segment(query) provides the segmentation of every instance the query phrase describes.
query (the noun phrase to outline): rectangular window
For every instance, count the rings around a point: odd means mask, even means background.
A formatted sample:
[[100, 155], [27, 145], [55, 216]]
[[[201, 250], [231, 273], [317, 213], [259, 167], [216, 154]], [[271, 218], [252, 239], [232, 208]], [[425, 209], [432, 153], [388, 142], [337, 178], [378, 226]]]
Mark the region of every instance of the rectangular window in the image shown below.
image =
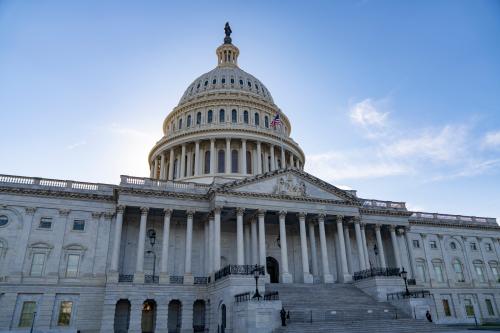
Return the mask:
[[439, 264], [434, 264], [434, 269], [436, 276], [438, 282], [443, 283], [444, 281], [443, 271], [441, 265]]
[[450, 315], [451, 317], [451, 310], [449, 305], [449, 301], [447, 299], [443, 299], [442, 302], [445, 316], [449, 317]]
[[475, 266], [476, 273], [480, 282], [486, 282], [485, 275], [484, 277], [484, 272], [482, 266], [478, 265]]
[[476, 251], [477, 249], [477, 244], [475, 242], [471, 242], [473, 243], [470, 243], [470, 246], [472, 250]]
[[68, 256], [68, 260], [67, 264], [66, 277], [76, 277], [78, 272], [78, 268], [79, 264], [80, 256], [75, 254], [71, 254], [69, 255]]
[[40, 219], [39, 228], [44, 229], [51, 229], [52, 223], [52, 218], [48, 217], [43, 217]]
[[45, 259], [45, 254], [43, 253], [34, 253], [33, 255], [30, 275], [33, 276], [41, 276], [43, 272], [43, 270]]
[[413, 240], [413, 247], [416, 248], [420, 248], [419, 240]]
[[489, 316], [495, 316], [495, 314], [492, 302], [490, 299], [485, 299], [486, 306], [488, 313]]
[[19, 327], [31, 327], [33, 319], [33, 317], [36, 307], [36, 302], [32, 301], [25, 301], [27, 302], [23, 302], [23, 304], [19, 321]]
[[423, 264], [417, 264], [417, 269], [418, 275], [421, 281], [426, 282], [426, 279], [425, 268]]
[[58, 326], [68, 326], [70, 325], [71, 317], [73, 302], [71, 301], [64, 301], [60, 303], [59, 317], [58, 320]]
[[499, 271], [497, 266], [491, 266], [491, 269], [493, 273], [495, 281], [498, 282], [500, 282]]
[[436, 241], [430, 241], [430, 248], [433, 249], [437, 249], [437, 245]]
[[486, 244], [485, 248], [486, 246], [486, 251], [491, 252], [492, 252], [492, 244], [490, 243], [486, 243]]
[[73, 223], [73, 230], [76, 231], [84, 231], [85, 225], [85, 221], [83, 220], [74, 220]]
[[464, 302], [466, 313], [467, 316], [472, 317], [473, 317], [475, 313], [474, 312], [474, 308], [470, 299], [465, 299]]

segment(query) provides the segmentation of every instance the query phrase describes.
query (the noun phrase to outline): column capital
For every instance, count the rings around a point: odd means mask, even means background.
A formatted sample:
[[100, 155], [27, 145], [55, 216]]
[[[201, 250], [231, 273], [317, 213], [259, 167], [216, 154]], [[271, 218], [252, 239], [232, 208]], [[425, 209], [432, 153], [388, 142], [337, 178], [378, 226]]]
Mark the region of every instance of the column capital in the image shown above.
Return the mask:
[[123, 214], [125, 210], [125, 206], [123, 205], [118, 205], [116, 208], [116, 213], [119, 214]]
[[336, 215], [336, 220], [338, 224], [339, 222], [342, 223], [344, 216], [342, 215]]
[[173, 212], [173, 210], [169, 208], [165, 208], [167, 209], [163, 209], [164, 215], [164, 217], [171, 217], [171, 216]]
[[247, 140], [243, 138], [242, 137], [241, 142], [247, 143], [246, 142]]
[[300, 218], [298, 219], [305, 219], [305, 218], [307, 214], [307, 212], [300, 212], [298, 214], [297, 212], [297, 216]]
[[93, 219], [99, 219], [103, 213], [101, 212], [92, 212], [91, 215]]
[[181, 146], [183, 148], [185, 148], [187, 144], [188, 143], [182, 143]]
[[376, 232], [380, 232], [381, 228], [381, 224], [375, 224], [375, 226], [374, 227]]
[[396, 226], [392, 225], [390, 225], [389, 228], [390, 232], [395, 232], [396, 230]]
[[265, 215], [266, 211], [267, 210], [259, 209], [257, 213], [259, 217], [263, 217]]
[[216, 214], [220, 214], [222, 210], [223, 207], [221, 206], [215, 206], [213, 210], [213, 213]]
[[366, 223], [362, 222], [359, 223], [361, 229], [364, 230], [366, 226]]
[[187, 215], [188, 218], [192, 219], [196, 211], [191, 209], [186, 211]]
[[243, 216], [244, 212], [245, 212], [245, 208], [241, 207], [237, 207], [236, 210], [236, 214], [239, 216]]
[[30, 216], [34, 215], [35, 212], [37, 208], [35, 207], [25, 207], [25, 211], [26, 215], [30, 215]]
[[282, 210], [280, 211], [279, 212], [279, 216], [282, 217], [286, 217], [287, 211], [286, 210]]
[[425, 239], [427, 236], [428, 235], [424, 233], [420, 233], [420, 237], [421, 235], [422, 239]]
[[437, 234], [438, 239], [442, 240], [443, 239], [445, 235], [443, 234]]
[[104, 218], [105, 219], [111, 220], [114, 214], [113, 212], [104, 212], [102, 213]]
[[140, 207], [141, 215], [147, 215], [149, 210], [149, 207]]
[[353, 220], [355, 224], [358, 223], [358, 224], [361, 223], [361, 216], [355, 216], [354, 215]]
[[70, 214], [71, 210], [69, 209], [59, 209], [59, 212], [60, 216], [66, 217]]
[[318, 220], [323, 220], [323, 222], [326, 217], [326, 214], [324, 212], [320, 212], [322, 213], [319, 213], [317, 217], [318, 217]]
[[210, 142], [213, 143], [215, 142], [215, 138], [210, 138]]

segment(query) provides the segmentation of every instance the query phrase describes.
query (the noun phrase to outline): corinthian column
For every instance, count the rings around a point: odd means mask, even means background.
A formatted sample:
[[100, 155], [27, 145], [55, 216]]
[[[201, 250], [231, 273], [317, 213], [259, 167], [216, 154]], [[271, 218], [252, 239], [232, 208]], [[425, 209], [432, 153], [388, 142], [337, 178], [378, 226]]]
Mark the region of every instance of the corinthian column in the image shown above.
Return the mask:
[[194, 175], [197, 176], [200, 174], [200, 142], [198, 139], [195, 143], [195, 152], [194, 171]]
[[398, 248], [398, 243], [396, 234], [396, 230], [394, 226], [390, 226], [390, 232], [392, 245], [396, 263], [396, 267], [401, 269], [401, 261], [400, 254]]
[[259, 263], [258, 254], [258, 238], [257, 227], [257, 223], [255, 218], [252, 218], [251, 223], [251, 264], [255, 265]]
[[270, 152], [271, 162], [271, 166], [270, 164], [271, 170], [269, 171], [273, 171], [276, 170], [275, 162], [275, 158], [274, 145], [270, 145]]
[[144, 283], [144, 251], [145, 243], [146, 229], [147, 217], [149, 208], [145, 207], [140, 208], [141, 211], [140, 224], [138, 242], [137, 249], [136, 270], [134, 276], [134, 283]]
[[386, 268], [387, 267], [386, 264], [385, 256], [383, 246], [380, 229], [381, 229], [381, 226], [377, 224], [375, 227], [376, 239], [379, 253], [380, 259], [380, 264], [382, 268]]
[[218, 271], [221, 267], [221, 260], [220, 256], [221, 250], [221, 207], [216, 207], [214, 210], [214, 271]]
[[215, 139], [211, 139], [210, 142], [210, 175], [212, 175], [212, 177], [215, 173]]
[[367, 269], [366, 266], [365, 262], [364, 249], [362, 236], [360, 228], [360, 217], [355, 217], [354, 221], [356, 240], [359, 263], [359, 270], [361, 271]]
[[244, 209], [242, 208], [237, 208], [237, 265], [244, 265], [244, 245], [243, 226], [243, 219]]
[[116, 218], [114, 232], [114, 236], [112, 256], [110, 268], [111, 272], [118, 272], [118, 266], [120, 251], [122, 229], [123, 219], [123, 214], [126, 206], [118, 205], [116, 211]]
[[309, 227], [309, 240], [311, 252], [312, 270], [313, 277], [318, 275], [318, 267], [317, 256], [316, 241], [314, 223], [313, 221], [309, 221], [308, 225]]
[[368, 252], [366, 237], [365, 228], [365, 224], [362, 224], [361, 227], [361, 233], [363, 244], [364, 262], [365, 260], [366, 269], [371, 269], [370, 264]]
[[265, 237], [265, 211], [263, 210], [259, 210], [258, 212], [258, 216], [259, 242], [259, 265], [264, 266], [264, 269], [266, 269], [266, 258]]
[[165, 157], [164, 152], [161, 153], [160, 166], [160, 175], [159, 179], [163, 180], [165, 177]]
[[164, 209], [164, 221], [163, 228], [162, 243], [162, 247], [160, 267], [160, 271], [159, 282], [162, 283], [169, 283], [168, 268], [168, 260], [169, 240], [170, 226], [170, 222], [172, 211], [171, 209]]
[[301, 245], [302, 262], [303, 274], [303, 283], [313, 283], [313, 278], [309, 270], [308, 252], [307, 247], [307, 241], [305, 223], [305, 219], [306, 213], [302, 212], [298, 214], [299, 218], [300, 235]]
[[231, 140], [230, 138], [226, 138], [226, 152], [225, 159], [226, 157], [225, 164], [225, 173], [227, 174], [232, 173], [231, 158]]
[[341, 264], [341, 274], [339, 274], [339, 281], [343, 282], [347, 282], [351, 280], [351, 277], [348, 272], [348, 268], [345, 247], [345, 243], [343, 229], [343, 221], [342, 223], [343, 217], [339, 215], [337, 217], [337, 229], [339, 244]]
[[289, 272], [288, 261], [287, 247], [286, 228], [286, 217], [287, 211], [280, 211], [279, 214], [280, 241], [281, 259], [281, 267], [282, 265], [281, 274], [281, 283], [292, 283], [292, 276]]
[[327, 248], [324, 222], [325, 216], [324, 214], [320, 214], [318, 217], [318, 225], [320, 241], [322, 261], [323, 281], [325, 283], [333, 283], [333, 277], [330, 272], [329, 268]]
[[186, 157], [185, 159], [186, 153], [186, 145], [184, 142], [181, 147], [180, 166], [180, 174], [179, 178], [184, 178], [186, 175], [185, 170], [186, 172]]
[[262, 160], [261, 147], [261, 143], [259, 141], [255, 144], [257, 144], [257, 174], [262, 174]]
[[175, 164], [174, 157], [174, 150], [172, 147], [170, 150], [170, 155], [169, 160], [170, 158], [169, 167], [168, 176], [168, 180], [173, 180], [174, 174], [173, 175], [174, 167], [174, 162]]
[[186, 241], [185, 260], [185, 265], [184, 284], [194, 284], [194, 278], [192, 274], [192, 241], [193, 223], [194, 211], [187, 211], [186, 237]]
[[246, 141], [247, 140], [243, 139], [240, 141], [242, 142], [242, 146], [241, 150], [242, 150], [241, 154], [242, 154], [241, 158], [242, 164], [240, 169], [242, 174], [245, 175], [248, 173], [247, 168], [247, 157], [246, 150], [247, 152], [246, 145]]

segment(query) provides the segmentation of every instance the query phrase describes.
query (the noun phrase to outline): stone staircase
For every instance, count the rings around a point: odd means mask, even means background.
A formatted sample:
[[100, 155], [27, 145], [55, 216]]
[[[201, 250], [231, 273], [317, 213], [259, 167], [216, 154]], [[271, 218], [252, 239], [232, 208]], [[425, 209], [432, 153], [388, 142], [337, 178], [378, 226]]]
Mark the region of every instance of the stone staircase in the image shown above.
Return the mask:
[[352, 285], [342, 284], [266, 284], [266, 291], [277, 291], [286, 311], [290, 311], [290, 320], [286, 327], [281, 327], [274, 332], [277, 333], [350, 332], [380, 332], [387, 333], [391, 332], [406, 333], [449, 332], [454, 330], [450, 327], [435, 325], [424, 320], [413, 320], [387, 302], [378, 302]]

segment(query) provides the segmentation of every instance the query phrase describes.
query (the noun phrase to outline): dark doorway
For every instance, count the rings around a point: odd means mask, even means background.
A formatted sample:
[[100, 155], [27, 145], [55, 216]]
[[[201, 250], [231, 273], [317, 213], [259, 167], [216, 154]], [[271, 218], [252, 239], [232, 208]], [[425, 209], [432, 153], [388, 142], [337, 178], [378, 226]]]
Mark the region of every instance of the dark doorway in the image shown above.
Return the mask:
[[155, 329], [156, 315], [156, 302], [153, 300], [146, 300], [143, 304], [141, 323], [141, 328], [143, 333], [153, 333]]
[[124, 299], [120, 299], [116, 304], [115, 312], [114, 325], [114, 333], [124, 333], [128, 332], [129, 327], [130, 315], [131, 304], [130, 304], [129, 300]]
[[221, 316], [220, 329], [220, 333], [225, 333], [226, 323], [226, 306], [223, 304], [222, 303], [221, 310]]
[[180, 301], [178, 300], [173, 300], [169, 302], [168, 311], [168, 332], [171, 333], [176, 333], [180, 332], [181, 327], [182, 305]]
[[273, 283], [279, 283], [279, 264], [278, 262], [275, 258], [271, 257], [267, 257], [266, 260], [266, 265], [267, 271], [270, 277], [270, 282]]
[[195, 333], [198, 332], [205, 332], [205, 301], [203, 300], [197, 300], [194, 302], [193, 309], [193, 329]]

